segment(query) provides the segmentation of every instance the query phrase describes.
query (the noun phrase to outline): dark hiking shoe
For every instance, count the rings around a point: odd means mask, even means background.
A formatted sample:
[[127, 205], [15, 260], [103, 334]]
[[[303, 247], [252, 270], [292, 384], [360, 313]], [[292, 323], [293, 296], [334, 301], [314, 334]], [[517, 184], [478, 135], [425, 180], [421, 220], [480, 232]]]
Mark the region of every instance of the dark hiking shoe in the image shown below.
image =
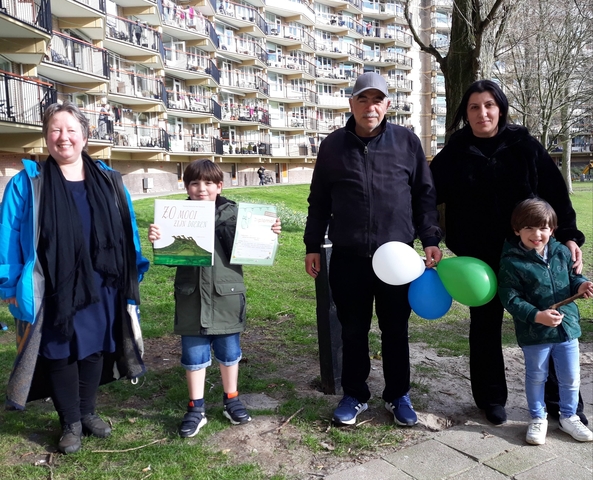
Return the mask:
[[58, 444], [58, 448], [62, 453], [67, 454], [74, 453], [80, 450], [81, 446], [82, 429], [82, 425], [80, 421], [72, 424], [68, 424], [63, 426], [63, 432]]
[[110, 425], [103, 421], [98, 415], [94, 414], [87, 414], [81, 418], [81, 422], [84, 434], [87, 435], [93, 435], [97, 437], [104, 438], [108, 437], [111, 433], [112, 429], [111, 429]]

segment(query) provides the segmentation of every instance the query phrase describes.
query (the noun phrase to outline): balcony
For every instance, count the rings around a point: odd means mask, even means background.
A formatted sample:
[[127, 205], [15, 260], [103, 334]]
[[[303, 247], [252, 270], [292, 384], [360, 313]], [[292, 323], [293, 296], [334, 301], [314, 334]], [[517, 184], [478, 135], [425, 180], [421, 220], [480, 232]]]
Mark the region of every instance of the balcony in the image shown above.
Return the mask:
[[413, 111], [413, 103], [397, 101], [397, 99], [392, 96], [390, 96], [391, 103], [388, 111], [398, 114], [411, 115]]
[[215, 151], [214, 139], [210, 136], [198, 136], [190, 134], [182, 134], [169, 132], [170, 150], [173, 153], [180, 153], [195, 152], [207, 154], [213, 154]]
[[38, 67], [38, 74], [49, 78], [53, 80], [75, 86], [82, 85], [92, 89], [108, 81], [109, 77], [108, 56], [107, 51], [83, 41], [54, 31], [50, 44], [50, 50]]
[[23, 2], [19, 0], [1, 0], [0, 5], [0, 47], [3, 57], [12, 62], [23, 64], [31, 64], [35, 65], [41, 62], [51, 36], [52, 28], [52, 20], [51, 5], [49, 0], [36, 0], [29, 2]]
[[275, 0], [266, 2], [264, 1], [266, 12], [273, 13], [282, 18], [300, 15], [299, 23], [311, 26], [315, 25], [315, 14], [314, 10], [311, 6], [312, 2], [310, 3], [305, 0]]
[[208, 47], [209, 43], [211, 48], [203, 48], [210, 51], [216, 47], [210, 40], [210, 30], [212, 27], [211, 23], [197, 12], [191, 19], [186, 12], [182, 18], [179, 14], [175, 15], [163, 15], [163, 33], [170, 35], [175, 38], [181, 40], [194, 40], [203, 39], [204, 43], [201, 47]]
[[104, 44], [105, 48], [129, 59], [138, 58], [142, 64], [154, 68], [164, 68], [163, 61], [165, 54], [160, 32], [146, 25], [123, 18], [112, 15], [107, 15], [107, 29]]
[[151, 149], [169, 151], [170, 149], [169, 135], [166, 131], [159, 127], [139, 124], [124, 124], [115, 126], [113, 138], [113, 147], [119, 149]]
[[309, 142], [306, 144], [306, 138], [302, 135], [285, 136], [284, 138], [272, 137], [271, 150], [272, 156], [277, 157], [312, 157], [317, 156], [318, 146]]
[[362, 48], [353, 43], [344, 41], [329, 41], [321, 42], [317, 41], [317, 50], [318, 54], [328, 58], [331, 58], [336, 60], [362, 62], [364, 58], [364, 52]]
[[246, 72], [239, 68], [232, 70], [222, 70], [221, 75], [220, 84], [223, 86], [235, 88], [238, 92], [246, 91], [259, 92], [267, 96], [269, 93], [269, 83], [259, 75], [246, 73]]
[[317, 129], [321, 132], [331, 132], [345, 126], [345, 122], [343, 118], [338, 118], [327, 120], [321, 120], [317, 121]]
[[339, 94], [331, 95], [324, 95], [320, 94], [318, 97], [318, 105], [321, 107], [328, 107], [336, 109], [344, 109], [349, 110], [349, 97], [340, 96]]
[[254, 57], [261, 62], [262, 69], [266, 64], [268, 57], [267, 53], [262, 45], [253, 41], [245, 40], [241, 38], [230, 37], [226, 37], [222, 39], [220, 55], [224, 57], [228, 57], [241, 62], [250, 60]]
[[295, 70], [308, 74], [312, 77], [316, 77], [316, 66], [311, 61], [301, 58], [295, 57], [288, 55], [283, 55], [269, 54], [267, 63], [268, 67], [268, 71], [290, 75], [294, 73]]
[[217, 15], [224, 19], [224, 22], [229, 24], [239, 29], [243, 32], [259, 38], [264, 38], [268, 32], [267, 25], [264, 18], [256, 8], [236, 3], [227, 0], [219, 1], [217, 3]]
[[151, 104], [164, 107], [163, 103], [167, 103], [167, 93], [161, 80], [155, 76], [146, 75], [135, 72], [132, 67], [128, 70], [110, 68], [109, 97], [114, 100], [125, 105], [144, 105]]
[[172, 114], [178, 117], [192, 118], [201, 117], [210, 117], [213, 113], [213, 101], [209, 98], [204, 97], [198, 94], [194, 94], [190, 92], [184, 91], [167, 90], [167, 108], [174, 111]]
[[363, 24], [349, 16], [343, 16], [338, 14], [316, 13], [316, 28], [320, 27], [324, 30], [333, 32], [338, 36], [350, 36], [356, 38], [361, 38], [365, 32]]
[[292, 51], [296, 47], [309, 53], [313, 53], [316, 48], [316, 41], [312, 34], [306, 30], [307, 29], [291, 26], [279, 26], [272, 24], [270, 24], [268, 29], [269, 33], [268, 41], [286, 47], [293, 47], [288, 49]]
[[[49, 105], [56, 102], [57, 96], [56, 90], [50, 84], [43, 82], [0, 71], [0, 133], [6, 134], [17, 133], [25, 133], [28, 127], [40, 127], [34, 129], [39, 135], [42, 124], [44, 110]], [[2, 147], [7, 147], [6, 142]], [[7, 143], [11, 140], [5, 139]]]
[[400, 91], [412, 91], [412, 81], [399, 78], [396, 78], [389, 76], [386, 79], [389, 88], [394, 88]]
[[317, 102], [317, 93], [310, 88], [287, 85], [284, 86], [274, 83], [270, 85], [270, 98], [281, 99], [287, 103], [303, 103], [301, 102], [316, 104]]
[[260, 104], [233, 104], [229, 105], [228, 102], [222, 109], [222, 122], [227, 123], [242, 122], [240, 123], [248, 122], [254, 124], [259, 124], [269, 126], [270, 124], [270, 117], [267, 108]]
[[394, 52], [387, 49], [382, 49], [381, 51], [365, 50], [363, 58], [365, 64], [374, 64], [378, 66], [398, 66], [398, 68], [408, 69], [412, 69], [412, 58], [409, 57], [403, 54]]
[[173, 74], [177, 77], [186, 80], [201, 78], [209, 78], [213, 82], [207, 82], [207, 86], [217, 86], [220, 82], [220, 72], [218, 68], [211, 59], [210, 57], [204, 55], [189, 53], [185, 51], [169, 47], [165, 47], [165, 71]]
[[105, 35], [105, 26], [106, 0], [52, 0], [52, 15], [58, 19], [57, 28], [62, 29], [76, 29], [92, 40], [102, 40]]

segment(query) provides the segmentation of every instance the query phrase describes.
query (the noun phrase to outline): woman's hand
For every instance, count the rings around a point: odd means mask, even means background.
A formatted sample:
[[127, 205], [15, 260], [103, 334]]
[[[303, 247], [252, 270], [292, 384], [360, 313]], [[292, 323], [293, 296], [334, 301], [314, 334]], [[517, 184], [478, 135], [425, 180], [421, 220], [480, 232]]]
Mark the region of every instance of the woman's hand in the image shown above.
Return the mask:
[[281, 220], [278, 218], [277, 218], [275, 223], [273, 224], [271, 228], [274, 233], [278, 235], [281, 233]]
[[573, 265], [573, 269], [576, 274], [580, 274], [582, 272], [583, 268], [582, 256], [582, 252], [578, 245], [574, 241], [570, 240], [565, 243], [565, 244], [571, 253], [571, 257], [574, 263]]
[[150, 224], [148, 231], [148, 238], [151, 243], [153, 243], [161, 238], [161, 233], [160, 228], [158, 225], [154, 224]]
[[555, 328], [561, 324], [564, 315], [554, 309], [546, 309], [548, 310], [538, 312], [535, 318], [535, 322], [549, 327]]

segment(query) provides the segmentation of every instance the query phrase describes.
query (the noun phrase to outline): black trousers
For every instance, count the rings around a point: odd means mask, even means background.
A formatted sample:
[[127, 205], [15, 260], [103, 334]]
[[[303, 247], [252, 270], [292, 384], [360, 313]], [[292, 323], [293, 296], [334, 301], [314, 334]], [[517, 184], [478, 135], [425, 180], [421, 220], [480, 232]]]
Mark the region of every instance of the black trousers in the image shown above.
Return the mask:
[[62, 425], [72, 424], [79, 421], [85, 415], [95, 413], [96, 399], [103, 367], [103, 352], [97, 352], [81, 360], [69, 358], [55, 360], [43, 359], [47, 364], [52, 393], [51, 397]]
[[331, 256], [329, 276], [329, 281], [338, 317], [342, 327], [342, 385], [344, 393], [357, 399], [361, 402], [367, 402], [371, 395], [366, 381], [370, 372], [370, 361], [368, 335], [370, 330], [374, 304], [381, 333], [382, 352], [385, 386], [382, 397], [386, 401], [392, 401], [406, 394], [410, 388], [410, 369], [408, 335], [408, 321], [411, 311], [407, 297], [408, 285], [400, 286], [392, 286], [384, 283], [377, 278], [372, 268], [372, 258], [350, 255], [334, 248]]
[[[477, 406], [482, 409], [495, 405], [505, 406], [507, 399], [507, 389], [501, 334], [504, 309], [497, 295], [487, 304], [480, 307], [470, 307], [470, 333], [469, 337], [470, 353], [470, 372], [472, 393]], [[545, 387], [545, 401], [548, 412], [553, 416], [558, 417], [559, 388], [552, 359], [550, 359], [549, 375]], [[578, 412], [583, 412], [583, 401], [579, 392]]]

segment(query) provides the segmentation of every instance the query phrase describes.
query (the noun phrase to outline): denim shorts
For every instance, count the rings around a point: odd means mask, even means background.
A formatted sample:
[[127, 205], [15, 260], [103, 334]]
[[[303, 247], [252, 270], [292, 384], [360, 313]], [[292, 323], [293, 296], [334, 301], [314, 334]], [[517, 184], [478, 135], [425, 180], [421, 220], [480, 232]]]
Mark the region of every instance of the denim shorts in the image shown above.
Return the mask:
[[240, 345], [240, 333], [220, 335], [190, 336], [181, 336], [182, 355], [181, 356], [181, 364], [183, 368], [189, 371], [201, 370], [211, 365], [211, 349], [213, 349], [215, 358], [219, 364], [227, 367], [235, 365], [241, 360], [242, 356]]

